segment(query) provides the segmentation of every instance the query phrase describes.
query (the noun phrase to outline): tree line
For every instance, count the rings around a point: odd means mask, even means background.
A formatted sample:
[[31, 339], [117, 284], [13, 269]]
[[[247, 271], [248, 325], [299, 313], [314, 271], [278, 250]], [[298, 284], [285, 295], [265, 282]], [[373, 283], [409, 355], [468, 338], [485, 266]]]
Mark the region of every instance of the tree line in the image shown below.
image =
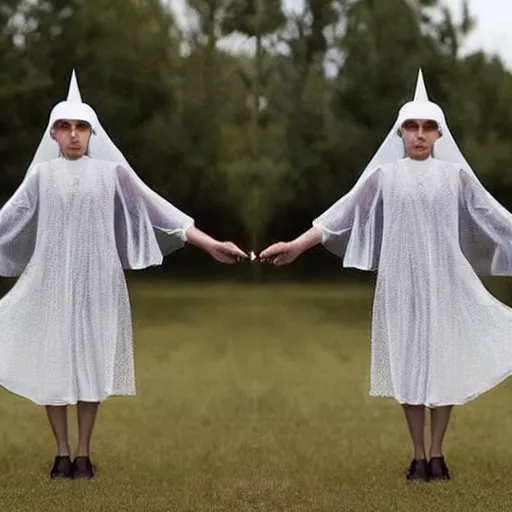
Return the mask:
[[[460, 48], [476, 24], [464, 1], [462, 21], [457, 24], [441, 0], [306, 0], [303, 13], [284, 13], [280, 0], [188, 0], [188, 27], [182, 29], [168, 3], [157, 0], [2, 0], [0, 8], [0, 202], [5, 201], [19, 185], [44, 130], [51, 106], [65, 97], [72, 68], [77, 71], [83, 99], [95, 108], [105, 128], [143, 179], [154, 189], [195, 218], [198, 226], [220, 239], [233, 239], [249, 250], [257, 250], [279, 239], [290, 239], [311, 225], [310, 221], [350, 189], [393, 123], [400, 105], [412, 97], [418, 67], [422, 67], [431, 99], [444, 108], [451, 131], [485, 186], [508, 208], [512, 208], [512, 76], [500, 59], [478, 52], [461, 57]], [[217, 275], [222, 270], [188, 248], [169, 260], [162, 271], [187, 275]], [[340, 265], [317, 250], [287, 271], [287, 275], [329, 272]], [[240, 53], [219, 48], [218, 40], [233, 33], [250, 41], [251, 53]], [[255, 270], [241, 269], [239, 275], [253, 275]]]

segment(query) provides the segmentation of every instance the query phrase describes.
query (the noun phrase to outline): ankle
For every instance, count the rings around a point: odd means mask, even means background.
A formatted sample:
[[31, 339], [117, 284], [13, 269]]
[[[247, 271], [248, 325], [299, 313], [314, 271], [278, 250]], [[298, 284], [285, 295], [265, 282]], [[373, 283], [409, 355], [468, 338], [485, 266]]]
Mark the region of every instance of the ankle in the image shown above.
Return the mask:
[[418, 460], [422, 460], [426, 459], [426, 453], [425, 449], [420, 447], [416, 447], [414, 450], [414, 459]]
[[63, 447], [58, 447], [57, 452], [59, 457], [69, 457], [71, 452], [69, 448]]

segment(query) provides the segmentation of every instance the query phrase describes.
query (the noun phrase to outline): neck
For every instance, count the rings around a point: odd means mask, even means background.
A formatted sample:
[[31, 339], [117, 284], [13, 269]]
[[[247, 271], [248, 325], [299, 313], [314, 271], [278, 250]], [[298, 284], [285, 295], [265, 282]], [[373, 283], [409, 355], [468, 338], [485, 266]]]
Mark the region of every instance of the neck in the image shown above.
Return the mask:
[[407, 153], [407, 158], [412, 159], [410, 160], [421, 162], [421, 161], [425, 161], [431, 158], [432, 158], [432, 154], [429, 154], [425, 156], [412, 156], [408, 154]]
[[85, 157], [87, 157], [87, 155], [76, 156], [72, 156], [66, 155], [63, 153], [61, 153], [60, 156], [62, 158], [69, 161], [77, 161]]

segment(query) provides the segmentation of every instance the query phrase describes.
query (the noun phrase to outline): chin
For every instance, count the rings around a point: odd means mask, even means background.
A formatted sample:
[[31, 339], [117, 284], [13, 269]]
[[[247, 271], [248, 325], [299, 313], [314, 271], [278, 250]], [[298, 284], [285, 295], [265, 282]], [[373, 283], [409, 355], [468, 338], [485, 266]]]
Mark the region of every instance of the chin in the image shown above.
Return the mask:
[[412, 154], [411, 158], [418, 160], [422, 160], [426, 159], [430, 156], [430, 152], [425, 152], [427, 153], [418, 153]]
[[74, 150], [76, 151], [69, 151], [66, 156], [67, 158], [72, 160], [81, 158], [83, 155], [84, 157], [84, 153], [78, 150]]

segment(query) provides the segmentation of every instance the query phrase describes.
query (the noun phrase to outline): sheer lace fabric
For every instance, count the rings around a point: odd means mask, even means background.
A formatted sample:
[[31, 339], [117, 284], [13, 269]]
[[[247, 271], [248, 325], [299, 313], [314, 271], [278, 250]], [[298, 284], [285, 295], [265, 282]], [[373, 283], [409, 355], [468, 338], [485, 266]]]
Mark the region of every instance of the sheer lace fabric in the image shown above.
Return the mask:
[[487, 291], [477, 274], [512, 275], [512, 215], [487, 192], [474, 175], [457, 165], [430, 158], [422, 162], [406, 159], [374, 169], [347, 194], [312, 223], [322, 232], [324, 246], [342, 259], [344, 266], [377, 271], [377, 281], [373, 307], [371, 349], [371, 396], [393, 396], [401, 403], [435, 406], [465, 403], [493, 387], [512, 373], [512, 309], [501, 303]]
[[135, 390], [132, 329], [129, 298], [122, 268], [138, 269], [160, 264], [163, 256], [183, 247], [187, 230], [194, 221], [147, 187], [133, 171], [113, 163], [84, 157], [76, 162], [60, 158], [33, 166], [16, 192], [0, 211], [0, 275], [20, 276], [16, 284], [0, 302], [0, 384], [17, 394], [43, 405], [73, 404], [79, 401], [101, 401], [112, 395], [133, 395]]

